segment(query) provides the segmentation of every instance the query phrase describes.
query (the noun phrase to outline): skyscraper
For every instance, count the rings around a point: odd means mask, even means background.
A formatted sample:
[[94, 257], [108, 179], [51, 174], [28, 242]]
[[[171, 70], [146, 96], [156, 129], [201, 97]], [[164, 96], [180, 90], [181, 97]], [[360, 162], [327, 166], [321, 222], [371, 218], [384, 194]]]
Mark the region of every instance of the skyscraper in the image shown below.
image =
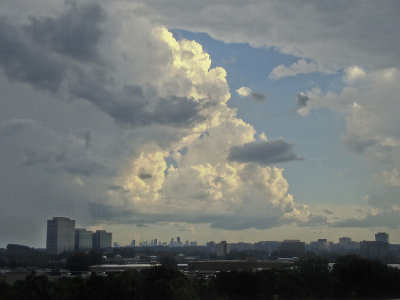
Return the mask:
[[93, 232], [92, 231], [88, 231], [85, 229], [75, 229], [75, 250], [87, 250], [92, 249]]
[[216, 244], [216, 256], [219, 257], [224, 257], [228, 254], [230, 253], [230, 245], [225, 241], [221, 241], [220, 243]]
[[383, 242], [388, 244], [389, 242], [389, 234], [388, 234], [384, 232], [380, 232], [375, 234], [375, 241], [378, 242]]
[[98, 230], [94, 233], [93, 234], [93, 249], [97, 249], [98, 250], [102, 249], [111, 248], [112, 240], [112, 233], [108, 232], [107, 232], [104, 230]]
[[46, 248], [49, 254], [58, 254], [64, 251], [73, 251], [75, 242], [75, 220], [70, 220], [69, 218], [59, 217], [55, 217], [51, 220], [47, 220], [47, 231]]

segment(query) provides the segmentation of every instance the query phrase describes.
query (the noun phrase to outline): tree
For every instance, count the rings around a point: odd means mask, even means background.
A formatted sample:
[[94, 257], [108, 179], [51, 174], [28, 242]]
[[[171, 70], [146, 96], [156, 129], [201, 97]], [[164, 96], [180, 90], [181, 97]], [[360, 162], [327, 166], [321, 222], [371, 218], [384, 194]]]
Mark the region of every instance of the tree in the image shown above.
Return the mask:
[[91, 263], [91, 260], [88, 254], [81, 252], [77, 252], [72, 255], [72, 256], [68, 258], [67, 263], [67, 268], [72, 271], [86, 271]]

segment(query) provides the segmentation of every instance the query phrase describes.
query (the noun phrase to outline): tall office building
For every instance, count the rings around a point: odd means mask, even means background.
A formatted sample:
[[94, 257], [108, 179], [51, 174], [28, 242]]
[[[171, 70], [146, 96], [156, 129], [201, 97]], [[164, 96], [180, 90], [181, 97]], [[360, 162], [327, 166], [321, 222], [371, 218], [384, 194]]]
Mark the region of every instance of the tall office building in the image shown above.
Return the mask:
[[93, 234], [93, 249], [98, 249], [96, 250], [111, 248], [112, 240], [112, 233], [108, 232], [107, 232], [104, 230], [98, 230], [94, 233]]
[[381, 233], [376, 233], [375, 236], [375, 241], [378, 242], [383, 242], [389, 244], [389, 234], [388, 234], [384, 232], [379, 232]]
[[76, 251], [83, 250], [83, 251], [92, 249], [93, 237], [93, 233], [92, 231], [88, 231], [85, 229], [75, 229], [75, 249]]
[[224, 257], [228, 254], [230, 253], [230, 244], [225, 241], [221, 241], [221, 242], [216, 244], [216, 256], [219, 257]]
[[69, 218], [59, 217], [55, 217], [51, 220], [47, 220], [47, 230], [46, 249], [49, 254], [57, 254], [61, 253], [65, 251], [74, 251], [75, 235], [75, 220], [70, 220]]

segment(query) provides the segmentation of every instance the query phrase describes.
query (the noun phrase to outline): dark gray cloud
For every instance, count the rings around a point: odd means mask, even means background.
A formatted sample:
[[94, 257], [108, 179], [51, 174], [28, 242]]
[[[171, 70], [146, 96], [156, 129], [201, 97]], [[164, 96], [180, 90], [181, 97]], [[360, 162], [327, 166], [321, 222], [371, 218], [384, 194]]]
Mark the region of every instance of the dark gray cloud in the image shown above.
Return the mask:
[[376, 214], [369, 214], [363, 218], [359, 219], [355, 218], [351, 218], [338, 222], [333, 225], [335, 227], [359, 227], [370, 228], [384, 226], [384, 227], [399, 228], [400, 224], [399, 212], [391, 209], [389, 210], [384, 210]]
[[284, 53], [291, 54], [295, 53], [302, 57], [309, 58], [321, 64], [334, 64], [342, 68], [351, 65], [365, 65], [373, 68], [396, 67], [400, 66], [400, 56], [397, 50], [400, 45], [400, 33], [394, 29], [400, 24], [398, 16], [399, 2], [395, 0], [386, 1], [383, 3], [371, 0], [353, 2], [343, 1], [336, 5], [332, 5], [332, 1], [324, 0], [275, 2], [270, 0], [253, 2], [225, 1], [198, 3], [194, 0], [178, 1], [142, 0], [143, 5], [141, 11], [171, 28], [180, 28], [188, 30], [206, 32], [215, 38], [229, 43], [233, 42], [246, 43], [255, 46], [275, 47]]
[[98, 175], [104, 175], [104, 173], [108, 173], [110, 176], [114, 172], [110, 172], [99, 162], [91, 160], [77, 159], [79, 160], [74, 160], [64, 163], [64, 167], [66, 171], [72, 174], [85, 176]]
[[69, 10], [58, 18], [39, 18], [31, 17], [29, 24], [21, 26], [14, 24], [11, 20], [4, 16], [0, 18], [0, 64], [8, 78], [12, 80], [31, 83], [34, 87], [54, 92], [59, 91], [68, 71], [73, 73], [77, 71], [77, 67], [64, 58], [68, 57], [83, 61], [92, 61], [99, 58], [97, 47], [101, 34], [99, 24], [104, 21], [105, 15], [100, 6], [94, 4], [86, 5], [80, 5], [70, 4]]
[[272, 228], [280, 225], [289, 224], [293, 222], [301, 226], [319, 226], [325, 224], [327, 220], [326, 217], [319, 215], [310, 215], [307, 221], [300, 222], [295, 220], [285, 219], [281, 218], [280, 214], [274, 214], [276, 215], [260, 216], [242, 216], [238, 215], [232, 216], [219, 216], [212, 221], [211, 228], [217, 228], [231, 230], [241, 230], [250, 228], [261, 229], [259, 230], [265, 229]]
[[43, 51], [43, 48], [39, 45], [29, 36], [18, 27], [13, 25], [6, 17], [0, 17], [0, 63], [7, 77], [11, 80], [31, 83], [35, 87], [47, 90], [55, 93], [60, 87], [64, 78], [67, 67], [54, 53], [47, 51]]
[[37, 18], [32, 16], [30, 18], [30, 24], [23, 26], [23, 28], [35, 42], [54, 51], [81, 61], [95, 61], [100, 58], [97, 47], [102, 34], [101, 24], [106, 20], [106, 14], [104, 10], [100, 5], [93, 3], [85, 5], [79, 5], [74, 2], [67, 2], [68, 9], [58, 18], [46, 17]]
[[361, 154], [369, 147], [373, 146], [376, 142], [376, 140], [372, 138], [358, 136], [354, 135], [351, 135], [346, 137], [345, 141], [345, 145], [351, 150], [356, 152], [357, 153]]
[[25, 168], [41, 165], [45, 166], [47, 171], [54, 172], [60, 169], [74, 175], [90, 176], [96, 174], [109, 175], [113, 175], [115, 172], [94, 155], [90, 153], [87, 144], [87, 133], [85, 134], [84, 141], [74, 136], [66, 140], [54, 131], [43, 127], [41, 123], [33, 120], [15, 119], [0, 123], [0, 144], [6, 149], [13, 152], [14, 156], [18, 157], [18, 166]]
[[51, 154], [52, 153], [48, 153], [48, 152], [35, 149], [25, 149], [24, 152], [24, 157], [20, 165], [22, 167], [28, 167], [33, 166], [37, 164], [43, 164], [51, 162], [54, 158]]
[[92, 147], [92, 135], [91, 131], [86, 131], [83, 136], [85, 141], [85, 148], [88, 149]]
[[310, 214], [307, 221], [300, 222], [302, 221], [300, 221], [296, 223], [300, 226], [319, 226], [327, 224], [327, 217], [322, 215], [318, 215]]
[[142, 223], [135, 225], [139, 228], [144, 228], [148, 227], [148, 225]]
[[251, 93], [251, 97], [254, 101], [259, 102], [261, 102], [265, 100], [266, 99], [266, 95], [265, 95], [261, 93], [257, 93], [253, 92]]
[[260, 229], [266, 229], [274, 227], [278, 224], [282, 224], [282, 221], [279, 215], [275, 216], [267, 216], [261, 217], [257, 216], [249, 217], [243, 217], [239, 215], [233, 216], [220, 216], [214, 219], [211, 225], [211, 228], [215, 228], [231, 230], [241, 230], [251, 228]]
[[33, 120], [19, 119], [15, 119], [11, 120], [5, 121], [0, 124], [0, 144], [8, 139], [21, 133], [26, 130], [29, 130], [30, 128], [38, 126], [39, 124], [38, 122]]
[[[94, 104], [120, 124], [131, 126], [145, 126], [153, 124], [169, 125], [179, 127], [187, 127], [206, 118], [199, 113], [204, 107], [197, 102], [190, 98], [172, 96], [163, 98], [154, 97], [146, 98], [141, 87], [125, 85], [120, 91], [112, 85], [112, 77], [107, 74], [111, 71], [102, 60], [99, 54], [99, 42], [102, 37], [102, 26], [106, 19], [104, 10], [97, 4], [83, 5], [69, 4], [67, 12], [57, 18], [40, 18], [30, 17], [29, 24], [20, 26], [15, 24], [5, 17], [0, 18], [0, 65], [10, 80], [29, 83], [36, 88], [60, 95], [66, 95], [70, 98], [79, 98], [87, 100]], [[79, 60], [80, 64], [74, 63], [71, 59]]]
[[140, 172], [139, 177], [144, 180], [147, 179], [151, 179], [152, 177], [152, 175], [147, 173], [141, 173]]
[[301, 93], [297, 93], [296, 97], [297, 101], [297, 108], [302, 108], [307, 106], [307, 102], [311, 99], [309, 97]]
[[105, 88], [106, 85], [105, 80], [101, 74], [96, 75], [97, 80], [93, 80], [81, 72], [78, 82], [71, 87], [71, 93], [77, 97], [89, 100], [110, 116], [117, 122], [124, 125], [134, 126], [147, 126], [152, 124], [171, 125], [171, 126], [184, 127], [190, 126], [195, 123], [204, 120], [204, 117], [199, 114], [203, 107], [197, 102], [191, 98], [171, 96], [165, 98], [151, 99], [153, 103], [156, 102], [155, 107], [151, 110], [149, 106], [150, 99], [145, 98], [141, 87], [137, 86], [125, 86], [121, 91], [115, 92]]
[[282, 139], [275, 140], [269, 141], [264, 141], [254, 142], [248, 143], [242, 146], [231, 148], [229, 156], [229, 160], [232, 160], [244, 163], [245, 162], [252, 162], [261, 164], [266, 165], [290, 161], [295, 160], [302, 160], [295, 153], [291, 144], [289, 144]]
[[108, 188], [108, 190], [118, 192], [123, 192], [125, 193], [129, 191], [127, 190], [123, 187], [124, 186], [118, 185], [113, 184], [115, 185], [110, 185]]

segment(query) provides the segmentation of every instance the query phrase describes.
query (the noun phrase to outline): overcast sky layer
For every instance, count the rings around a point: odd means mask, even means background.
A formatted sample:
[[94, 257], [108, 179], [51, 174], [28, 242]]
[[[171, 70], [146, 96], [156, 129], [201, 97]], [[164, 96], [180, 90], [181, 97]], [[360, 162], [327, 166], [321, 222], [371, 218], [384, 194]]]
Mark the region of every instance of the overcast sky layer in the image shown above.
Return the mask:
[[400, 98], [400, 38], [399, 23], [400, 3], [396, 1], [207, 1], [152, 0], [142, 1], [54, 1], [2, 0], [0, 6], [0, 248], [11, 242], [44, 248], [46, 232], [46, 220], [55, 216], [75, 218], [79, 227], [113, 231], [113, 240], [125, 246], [133, 239], [168, 241], [172, 236], [200, 242], [225, 240], [250, 242], [296, 238], [308, 241], [324, 238], [335, 241], [342, 236], [351, 236], [355, 240], [372, 240], [376, 231], [388, 231], [392, 242], [400, 243]]

